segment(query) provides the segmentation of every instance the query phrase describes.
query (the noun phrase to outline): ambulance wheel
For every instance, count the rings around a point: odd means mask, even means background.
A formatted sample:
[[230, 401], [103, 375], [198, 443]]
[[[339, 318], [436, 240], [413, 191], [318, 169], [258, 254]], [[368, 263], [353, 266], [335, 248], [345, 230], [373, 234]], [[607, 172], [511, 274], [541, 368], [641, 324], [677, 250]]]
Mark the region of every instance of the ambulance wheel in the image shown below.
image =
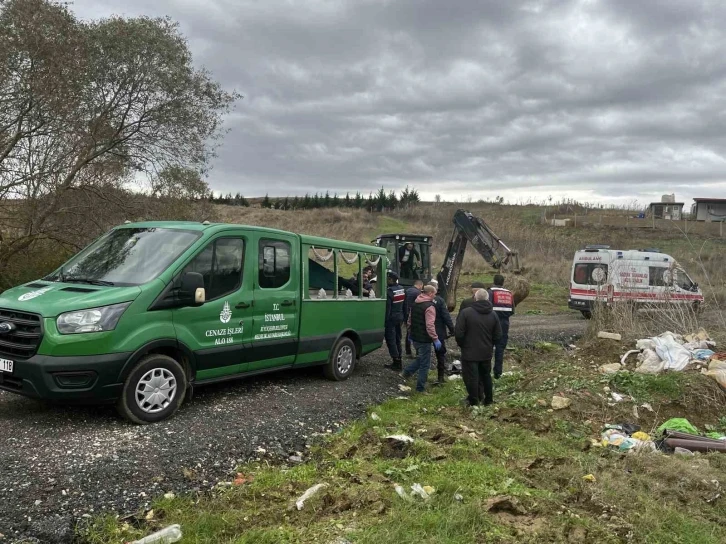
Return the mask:
[[581, 310], [581, 313], [584, 318], [589, 320], [590, 319], [592, 318], [592, 312], [588, 310]]
[[185, 397], [187, 386], [186, 374], [180, 364], [172, 358], [162, 354], [152, 354], [143, 358], [133, 369], [124, 383], [122, 394], [117, 403], [117, 409], [123, 417], [136, 424], [147, 424], [161, 421], [173, 415], [181, 405]]
[[337, 381], [341, 381], [347, 379], [352, 373], [356, 363], [357, 357], [355, 344], [350, 338], [342, 337], [338, 341], [331, 352], [330, 358], [324, 368], [324, 373], [327, 379]]

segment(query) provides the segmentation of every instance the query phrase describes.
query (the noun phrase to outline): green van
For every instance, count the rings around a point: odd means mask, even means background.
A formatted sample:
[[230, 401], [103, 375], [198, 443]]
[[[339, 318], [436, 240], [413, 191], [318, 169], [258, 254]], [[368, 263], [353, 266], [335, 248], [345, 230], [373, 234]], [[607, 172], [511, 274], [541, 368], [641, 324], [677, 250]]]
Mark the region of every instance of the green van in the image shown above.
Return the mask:
[[384, 334], [385, 281], [371, 289], [358, 288], [358, 279], [372, 272], [383, 279], [386, 268], [385, 249], [259, 227], [187, 222], [148, 222], [119, 225], [46, 277], [0, 294], [0, 389], [36, 398], [60, 401], [116, 402], [121, 415], [138, 424], [160, 421], [174, 414], [192, 386], [305, 365], [324, 365], [325, 376], [336, 381], [348, 378], [360, 357], [381, 347]]

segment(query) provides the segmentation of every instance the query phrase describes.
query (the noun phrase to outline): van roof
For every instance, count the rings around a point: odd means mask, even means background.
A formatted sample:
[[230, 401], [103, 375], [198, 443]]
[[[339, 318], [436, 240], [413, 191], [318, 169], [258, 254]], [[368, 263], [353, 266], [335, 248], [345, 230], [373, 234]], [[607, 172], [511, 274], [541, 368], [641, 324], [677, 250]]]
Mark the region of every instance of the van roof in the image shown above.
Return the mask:
[[607, 249], [586, 249], [576, 251], [575, 255], [591, 254], [596, 253], [606, 253], [616, 260], [618, 258], [630, 260], [657, 261], [674, 261], [673, 257], [660, 251], [654, 251], [634, 249], [627, 250]]
[[326, 247], [332, 247], [348, 249], [355, 251], [367, 252], [373, 254], [385, 254], [387, 249], [376, 246], [327, 238], [299, 234], [281, 230], [258, 226], [226, 223], [205, 223], [190, 221], [145, 221], [147, 222], [126, 223], [115, 228], [157, 228], [174, 229], [198, 231], [210, 231], [213, 233], [231, 228], [241, 228], [252, 231], [274, 233], [284, 233], [299, 237], [302, 243]]

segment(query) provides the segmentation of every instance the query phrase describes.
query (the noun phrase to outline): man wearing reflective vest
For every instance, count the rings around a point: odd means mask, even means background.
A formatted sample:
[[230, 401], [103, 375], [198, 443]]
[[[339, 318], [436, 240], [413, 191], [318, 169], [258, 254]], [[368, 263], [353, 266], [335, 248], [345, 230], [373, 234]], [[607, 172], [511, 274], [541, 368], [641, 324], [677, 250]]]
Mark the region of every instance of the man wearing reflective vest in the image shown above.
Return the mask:
[[384, 365], [388, 368], [399, 371], [402, 369], [402, 348], [401, 344], [402, 336], [402, 326], [405, 317], [404, 312], [405, 292], [403, 287], [398, 284], [398, 276], [394, 271], [389, 271], [387, 277], [387, 285], [388, 283], [385, 325], [385, 339], [392, 361], [391, 365]]
[[499, 380], [503, 371], [503, 362], [504, 352], [507, 346], [508, 341], [509, 321], [515, 310], [513, 293], [503, 287], [504, 279], [502, 275], [498, 274], [494, 276], [494, 284], [489, 290], [489, 298], [492, 304], [494, 312], [499, 319], [502, 331], [501, 337], [495, 345], [494, 370], [494, 378]]

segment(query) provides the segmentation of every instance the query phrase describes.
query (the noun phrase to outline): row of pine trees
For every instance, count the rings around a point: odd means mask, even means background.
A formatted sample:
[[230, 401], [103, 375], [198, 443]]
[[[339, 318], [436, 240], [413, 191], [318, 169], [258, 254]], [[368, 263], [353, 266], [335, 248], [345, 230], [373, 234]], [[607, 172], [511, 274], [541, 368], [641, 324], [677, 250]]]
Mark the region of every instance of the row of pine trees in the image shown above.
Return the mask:
[[[303, 210], [327, 208], [339, 208], [364, 209], [370, 212], [399, 209], [406, 209], [416, 205], [421, 201], [419, 193], [415, 188], [411, 189], [407, 186], [399, 195], [393, 190], [386, 192], [382, 186], [376, 193], [370, 193], [366, 198], [359, 192], [352, 196], [348, 192], [341, 198], [336, 192], [331, 196], [330, 191], [323, 194], [316, 193], [313, 195], [307, 194], [303, 197], [290, 197], [271, 199], [267, 194], [261, 203], [261, 207], [270, 209], [289, 210]], [[210, 199], [213, 203], [247, 207], [251, 205], [249, 201], [238, 192], [234, 197], [230, 192], [227, 196], [211, 194]]]

